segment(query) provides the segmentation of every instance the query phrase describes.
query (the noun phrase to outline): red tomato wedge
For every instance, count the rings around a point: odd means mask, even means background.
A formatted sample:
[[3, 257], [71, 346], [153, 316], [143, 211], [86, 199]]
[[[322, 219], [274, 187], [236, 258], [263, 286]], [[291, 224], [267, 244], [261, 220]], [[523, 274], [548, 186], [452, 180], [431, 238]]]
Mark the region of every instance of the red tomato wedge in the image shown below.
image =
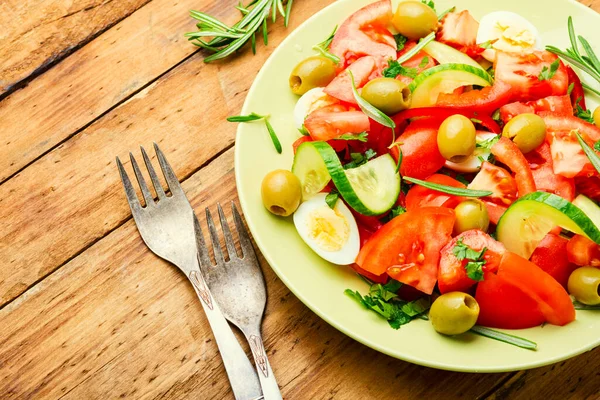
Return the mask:
[[583, 87], [580, 79], [573, 69], [568, 65], [566, 65], [567, 74], [569, 83], [569, 86], [573, 84], [573, 88], [570, 95], [570, 99], [572, 103], [572, 108], [575, 108], [578, 103], [583, 110], [587, 110], [585, 99], [585, 95]]
[[414, 108], [403, 111], [397, 114], [392, 118], [397, 125], [400, 126], [407, 120], [415, 118], [430, 118], [443, 120], [450, 116], [458, 114], [466, 116], [468, 118], [473, 118], [481, 121], [480, 125], [486, 128], [491, 132], [496, 133], [500, 133], [503, 131], [500, 127], [490, 116], [467, 110], [442, 107], [425, 107], [423, 108]]
[[465, 92], [461, 94], [449, 93], [441, 93], [437, 98], [436, 106], [482, 112], [491, 113], [503, 105], [507, 103], [511, 96], [511, 86], [501, 81], [496, 81], [494, 85], [478, 90], [473, 90]]
[[[455, 208], [463, 199], [462, 197], [451, 195], [423, 187], [424, 186], [414, 185], [408, 192], [406, 198], [406, 208], [408, 211], [417, 210], [423, 207], [440, 207]], [[465, 188], [464, 184], [449, 176], [441, 174], [434, 174], [427, 178], [426, 181], [439, 184], [460, 188]]]
[[573, 116], [573, 107], [571, 103], [571, 100], [567, 94], [562, 96], [550, 96], [538, 100], [526, 102], [515, 102], [504, 105], [499, 109], [500, 117], [504, 123], [506, 123], [515, 116], [524, 113], [530, 113], [551, 112], [557, 115]]
[[[401, 65], [407, 68], [415, 68], [417, 73], [418, 74], [427, 69], [432, 67], [436, 65], [435, 60], [423, 51], [421, 51]], [[407, 42], [403, 49], [398, 53], [398, 58], [415, 47], [418, 43], [411, 41]], [[395, 78], [409, 85], [414, 79], [403, 75], [399, 75]], [[421, 64], [425, 58], [425, 62], [422, 66]]]
[[501, 257], [506, 251], [503, 244], [495, 240], [483, 231], [477, 230], [470, 230], [460, 234], [445, 245], [441, 251], [441, 256], [438, 274], [438, 288], [442, 294], [454, 291], [466, 291], [478, 282], [468, 277], [465, 267], [467, 260], [458, 260], [454, 254], [453, 250], [459, 240], [472, 249], [476, 251], [480, 251], [487, 248], [483, 258], [487, 261], [483, 267], [484, 271], [495, 272], [499, 265]]
[[557, 56], [547, 51], [536, 51], [532, 53], [521, 55], [511, 53], [497, 52], [496, 59], [494, 64], [495, 78], [498, 81], [502, 81], [508, 84], [512, 87], [511, 96], [512, 101], [527, 101], [540, 99], [549, 96], [566, 95], [568, 87], [568, 78], [566, 69], [564, 64], [559, 60], [560, 66], [552, 78], [545, 80], [539, 80], [539, 77], [544, 67], [549, 69], [551, 64], [557, 59]]
[[480, 307], [480, 313], [477, 323], [483, 326], [495, 328], [510, 329], [523, 329], [541, 325], [546, 319], [540, 310], [536, 301], [529, 296], [522, 290], [518, 287], [513, 285], [509, 282], [500, 276], [492, 273], [484, 273], [484, 280], [478, 284], [475, 297]]
[[485, 199], [503, 206], [507, 206], [514, 202], [517, 198], [518, 189], [515, 180], [507, 170], [501, 167], [496, 166], [486, 161], [484, 161], [480, 170], [470, 184], [468, 185], [469, 189], [480, 190], [488, 190], [494, 193], [490, 196], [486, 197]]
[[567, 255], [567, 247], [569, 240], [553, 233], [549, 233], [538, 245], [531, 257], [529, 260], [535, 264], [551, 276], [566, 289], [569, 276], [577, 266], [570, 262]]
[[367, 56], [369, 57], [364, 57], [351, 64], [346, 70], [341, 72], [324, 90], [324, 92], [333, 97], [351, 104], [357, 104], [353, 94], [350, 74], [346, 71], [351, 71], [357, 88], [361, 88], [367, 83], [378, 66], [377, 60], [373, 57]]
[[[444, 166], [446, 160], [441, 155], [438, 149], [437, 142], [437, 137], [438, 129], [442, 121], [436, 120], [425, 119], [416, 121], [410, 124], [403, 134], [395, 141], [400, 144], [403, 155], [403, 159], [400, 171], [402, 176], [407, 176], [419, 179], [424, 179], [435, 173]], [[394, 146], [389, 152], [397, 161], [399, 156], [398, 146]]]
[[600, 267], [600, 246], [591, 240], [581, 235], [576, 235], [569, 240], [566, 249], [568, 260], [574, 264], [580, 266], [587, 266]]
[[551, 276], [533, 263], [511, 252], [506, 252], [502, 257], [498, 272], [498, 276], [503, 278], [514, 286], [518, 287], [538, 303], [539, 308], [548, 323], [561, 326], [567, 324], [575, 319], [575, 310], [572, 302], [566, 290]]
[[495, 156], [496, 160], [508, 166], [515, 175], [515, 178], [518, 190], [519, 197], [536, 191], [536, 188], [532, 173], [528, 163], [526, 159], [517, 146], [509, 139], [505, 137], [501, 137], [499, 141], [494, 144], [491, 149], [491, 153]]
[[394, 37], [388, 29], [391, 23], [392, 13], [391, 0], [383, 0], [371, 4], [359, 10], [346, 19], [338, 29], [331, 44], [330, 52], [341, 59], [340, 66], [345, 67], [363, 56], [372, 56], [381, 57], [386, 59], [396, 59], [396, 45]]
[[436, 283], [441, 248], [447, 243], [451, 236], [455, 218], [453, 210], [439, 207], [426, 207], [414, 212], [409, 211], [393, 219], [376, 232], [361, 250], [355, 262], [363, 269], [375, 275], [381, 275], [387, 272], [393, 278], [428, 294], [432, 293]]
[[575, 187], [574, 180], [554, 173], [552, 155], [548, 143], [544, 143], [535, 150], [525, 155], [529, 163], [533, 176], [537, 190], [553, 193], [562, 197], [569, 201], [573, 201], [575, 197]]
[[583, 194], [591, 199], [596, 201], [600, 201], [600, 177], [596, 176], [590, 177], [575, 177], [575, 183], [577, 192]]
[[508, 207], [502, 206], [492, 202], [484, 200], [484, 205], [485, 203], [488, 213], [491, 224], [492, 223], [496, 225], [502, 216], [506, 211]]
[[307, 117], [304, 124], [312, 139], [325, 141], [334, 139], [346, 133], [361, 133], [369, 130], [370, 126], [369, 118], [361, 111], [348, 111], [343, 105], [334, 105], [321, 108], [314, 111]]
[[443, 43], [459, 48], [476, 44], [476, 40], [479, 24], [466, 9], [460, 12], [453, 12], [449, 13], [442, 19], [440, 28], [437, 34], [437, 40]]

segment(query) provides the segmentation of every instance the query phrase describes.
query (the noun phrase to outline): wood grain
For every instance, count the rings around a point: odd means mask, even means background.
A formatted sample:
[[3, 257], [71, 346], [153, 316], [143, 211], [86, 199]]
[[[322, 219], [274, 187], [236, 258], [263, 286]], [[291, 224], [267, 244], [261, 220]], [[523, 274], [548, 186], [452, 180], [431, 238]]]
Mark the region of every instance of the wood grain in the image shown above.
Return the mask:
[[[129, 221], [2, 310], [0, 316], [0, 391], [8, 399], [34, 397], [76, 399], [134, 397], [179, 399], [184, 398], [232, 398], [228, 384], [209, 327], [191, 287], [180, 273], [148, 251], [141, 240], [133, 223]], [[262, 261], [270, 298], [264, 326], [267, 348], [285, 397], [293, 399], [348, 398], [426, 398], [444, 393], [447, 399], [479, 396], [497, 384], [504, 374], [472, 375], [438, 371], [420, 367], [384, 356], [355, 342], [328, 325], [299, 302]], [[184, 182], [184, 188], [204, 225], [203, 206], [236, 199], [233, 169], [233, 149], [229, 151]], [[125, 202], [124, 194], [118, 193], [119, 201]], [[434, 379], [439, 385], [429, 385]]]
[[5, 0], [0, 3], [0, 81], [0, 95], [45, 67], [59, 60], [87, 42], [96, 35], [132, 13], [151, 0], [123, 0], [119, 1], [103, 0], [77, 0], [65, 2], [50, 0]]

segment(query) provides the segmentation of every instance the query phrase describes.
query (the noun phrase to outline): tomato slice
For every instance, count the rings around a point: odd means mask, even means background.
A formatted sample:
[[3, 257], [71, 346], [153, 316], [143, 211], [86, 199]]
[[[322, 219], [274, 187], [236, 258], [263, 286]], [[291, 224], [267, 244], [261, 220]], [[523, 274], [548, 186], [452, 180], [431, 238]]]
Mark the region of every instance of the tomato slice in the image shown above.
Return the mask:
[[553, 233], [549, 233], [538, 245], [531, 257], [529, 260], [535, 264], [551, 276], [566, 289], [569, 275], [578, 267], [569, 261], [567, 253], [567, 247], [569, 240]]
[[[423, 207], [440, 207], [455, 208], [459, 203], [463, 201], [463, 197], [455, 196], [430, 189], [415, 184], [408, 192], [406, 198], [406, 208], [408, 211], [417, 210]], [[434, 174], [427, 178], [426, 181], [439, 184], [460, 188], [465, 188], [464, 184], [449, 176], [441, 174]]]
[[539, 76], [544, 68], [549, 69], [551, 64], [557, 59], [557, 56], [547, 51], [537, 51], [530, 53], [521, 55], [513, 53], [497, 52], [496, 59], [494, 65], [495, 75], [496, 81], [502, 81], [512, 86], [511, 97], [512, 101], [526, 101], [535, 100], [550, 96], [563, 95], [567, 95], [568, 83], [568, 79], [566, 67], [561, 61], [558, 69], [551, 79], [543, 80], [539, 80]]
[[363, 56], [372, 56], [381, 57], [386, 59], [396, 59], [396, 45], [395, 40], [392, 34], [388, 29], [391, 23], [392, 13], [391, 0], [382, 0], [366, 6], [356, 12], [346, 19], [338, 29], [331, 44], [330, 52], [341, 59], [341, 66], [345, 67]]
[[502, 206], [495, 203], [489, 201], [483, 200], [483, 201], [486, 206], [488, 213], [491, 224], [492, 223], [497, 225], [499, 220], [506, 211], [508, 207]]
[[583, 110], [587, 110], [585, 99], [585, 93], [580, 79], [573, 69], [568, 65], [566, 65], [567, 74], [569, 83], [569, 86], [573, 84], [573, 88], [570, 95], [570, 99], [572, 103], [572, 108], [576, 108], [577, 103]]
[[487, 190], [494, 192], [491, 196], [486, 197], [485, 199], [499, 204], [505, 206], [507, 206], [514, 202], [517, 198], [518, 189], [515, 180], [509, 172], [505, 169], [494, 165], [486, 161], [482, 163], [482, 167], [473, 180], [468, 186], [470, 189]]
[[432, 293], [436, 283], [441, 248], [447, 243], [451, 236], [455, 218], [453, 210], [439, 207], [426, 207], [415, 211], [410, 211], [394, 218], [373, 235], [361, 250], [356, 260], [357, 264], [366, 271], [376, 275], [381, 275], [387, 272], [393, 278], [428, 294]]
[[501, 137], [499, 141], [492, 146], [491, 151], [497, 160], [509, 167], [515, 175], [516, 184], [518, 189], [518, 194], [520, 198], [525, 195], [536, 191], [536, 188], [532, 173], [528, 163], [526, 159], [519, 149], [512, 141], [505, 137]]
[[392, 118], [397, 125], [400, 126], [407, 120], [415, 118], [426, 118], [439, 119], [443, 120], [450, 116], [458, 114], [466, 116], [468, 118], [473, 118], [481, 121], [480, 125], [486, 128], [491, 132], [499, 134], [503, 131], [500, 127], [490, 116], [467, 110], [441, 107], [425, 107], [423, 108], [414, 108], [403, 111], [397, 114]]
[[574, 180], [554, 173], [552, 155], [548, 143], [544, 143], [535, 150], [525, 155], [529, 163], [533, 176], [537, 190], [544, 191], [558, 195], [572, 202], [575, 197], [575, 187]]
[[583, 194], [591, 199], [596, 201], [600, 201], [600, 177], [596, 176], [590, 177], [575, 177], [575, 183], [577, 192]]
[[[402, 176], [407, 176], [419, 179], [424, 179], [435, 173], [444, 166], [446, 160], [440, 154], [437, 144], [437, 139], [438, 129], [442, 121], [429, 119], [425, 119], [412, 122], [400, 137], [396, 139], [396, 143], [401, 143], [399, 147], [402, 149], [403, 159], [400, 171]], [[397, 161], [399, 156], [398, 146], [394, 146], [389, 152]]]
[[461, 94], [451, 93], [441, 93], [437, 98], [436, 106], [475, 111], [489, 113], [491, 113], [505, 104], [511, 98], [511, 86], [501, 81], [496, 81], [494, 85], [477, 90], [468, 91]]
[[476, 40], [479, 24], [466, 9], [460, 12], [451, 12], [446, 15], [441, 22], [441, 26], [437, 35], [437, 40], [441, 42], [457, 48], [474, 45], [476, 44]]
[[312, 141], [312, 138], [309, 136], [302, 136], [296, 140], [292, 145], [294, 154], [296, 153], [298, 147], [303, 143]]
[[511, 252], [506, 252], [502, 257], [499, 268], [498, 275], [502, 277], [512, 284], [520, 288], [537, 302], [541, 312], [549, 323], [561, 326], [567, 324], [575, 319], [575, 310], [572, 302], [566, 290], [551, 276], [533, 263]]
[[369, 130], [370, 126], [369, 118], [362, 111], [348, 111], [343, 105], [332, 105], [315, 110], [307, 117], [304, 124], [312, 139], [325, 141], [334, 139], [346, 133], [361, 133]]
[[587, 266], [600, 267], [600, 246], [591, 240], [581, 235], [576, 235], [569, 240], [566, 248], [568, 260], [574, 264], [580, 266]]
[[337, 75], [324, 90], [324, 92], [333, 97], [351, 104], [357, 104], [353, 92], [350, 74], [346, 71], [351, 71], [356, 87], [361, 88], [367, 83], [378, 66], [377, 60], [374, 57], [368, 56], [362, 58], [351, 64], [348, 68]]
[[475, 297], [480, 307], [480, 313], [477, 323], [482, 326], [505, 329], [523, 329], [541, 325], [546, 319], [540, 310], [536, 301], [529, 296], [522, 290], [518, 287], [513, 285], [509, 282], [500, 276], [492, 273], [484, 273], [484, 280], [478, 284]]
[[550, 96], [538, 100], [526, 102], [514, 102], [505, 105], [499, 108], [500, 117], [504, 123], [506, 123], [515, 116], [524, 113], [530, 113], [551, 112], [557, 115], [573, 116], [573, 107], [571, 103], [571, 100], [567, 94], [562, 96]]
[[561, 115], [550, 112], [540, 112], [540, 116], [544, 119], [548, 132], [561, 131], [567, 131], [576, 130], [580, 133], [587, 143], [593, 146], [596, 141], [600, 140], [600, 128], [581, 119], [574, 116], [565, 117], [564, 115]]
[[499, 265], [501, 257], [506, 250], [503, 244], [495, 240], [483, 231], [477, 230], [470, 230], [460, 234], [445, 245], [441, 251], [441, 256], [438, 274], [438, 288], [442, 294], [454, 291], [466, 291], [478, 282], [468, 277], [465, 267], [467, 260], [458, 260], [454, 254], [453, 250], [459, 240], [462, 240], [464, 244], [476, 251], [480, 251], [487, 247], [484, 257], [486, 261], [483, 267], [484, 271], [495, 272]]

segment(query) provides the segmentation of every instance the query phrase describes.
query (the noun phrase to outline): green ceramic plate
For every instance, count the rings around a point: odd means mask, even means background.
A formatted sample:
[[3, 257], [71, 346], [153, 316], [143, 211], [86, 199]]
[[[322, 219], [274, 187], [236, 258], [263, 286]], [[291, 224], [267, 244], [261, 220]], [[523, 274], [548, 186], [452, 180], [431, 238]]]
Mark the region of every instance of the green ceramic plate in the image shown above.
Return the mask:
[[[538, 351], [530, 351], [471, 334], [466, 334], [459, 337], [445, 337], [437, 334], [427, 321], [416, 320], [396, 331], [372, 312], [367, 312], [343, 293], [347, 287], [364, 291], [368, 288], [349, 268], [332, 265], [321, 259], [306, 246], [296, 232], [291, 219], [276, 218], [263, 208], [260, 195], [260, 185], [265, 173], [278, 168], [291, 169], [293, 154], [291, 145], [300, 135], [294, 127], [292, 112], [297, 99], [288, 88], [288, 74], [298, 62], [314, 53], [310, 48], [325, 38], [335, 26], [371, 0], [339, 0], [305, 22], [284, 41], [268, 60], [258, 75], [247, 97], [242, 113], [270, 114], [272, 123], [281, 140], [284, 150], [282, 155], [277, 154], [262, 123], [240, 124], [236, 139], [235, 168], [240, 201], [251, 231], [261, 251], [278, 276], [299, 299], [322, 318], [339, 330], [367, 346], [394, 357], [422, 365], [449, 370], [475, 372], [493, 372], [517, 370], [550, 364], [585, 352], [600, 344], [600, 311], [578, 311], [577, 320], [565, 327], [547, 326], [513, 332], [538, 343]], [[478, 20], [488, 12], [500, 10], [514, 11], [528, 18], [541, 32], [544, 42], [564, 49], [568, 44], [567, 15], [573, 16], [577, 33], [595, 41], [600, 18], [598, 14], [575, 1], [561, 0], [532, 1], [510, 0], [499, 2], [472, 0], [436, 0], [436, 7], [441, 10], [455, 5], [460, 9], [468, 9]]]

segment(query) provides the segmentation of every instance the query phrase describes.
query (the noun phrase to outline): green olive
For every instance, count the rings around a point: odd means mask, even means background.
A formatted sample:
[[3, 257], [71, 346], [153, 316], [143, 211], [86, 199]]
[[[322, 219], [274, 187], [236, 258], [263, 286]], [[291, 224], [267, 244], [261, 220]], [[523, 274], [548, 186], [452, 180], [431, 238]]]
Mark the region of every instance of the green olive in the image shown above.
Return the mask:
[[398, 80], [391, 78], [377, 78], [368, 82], [362, 89], [361, 96], [368, 102], [383, 112], [389, 115], [395, 114], [409, 107], [411, 91], [406, 84]]
[[403, 1], [398, 6], [392, 20], [393, 25], [399, 33], [410, 39], [415, 40], [426, 36], [430, 33], [436, 31], [438, 26], [438, 18], [435, 12], [428, 6], [418, 1]]
[[581, 267], [572, 272], [568, 280], [568, 292], [572, 295], [581, 303], [589, 305], [600, 305], [600, 269], [592, 267]]
[[298, 178], [292, 172], [285, 170], [274, 170], [266, 175], [262, 182], [261, 189], [261, 193], [264, 206], [273, 214], [281, 216], [290, 216], [298, 207], [301, 200], [301, 184]]
[[600, 127], [600, 106], [599, 106], [594, 110], [593, 115], [593, 117], [595, 124], [599, 129]]
[[431, 307], [429, 315], [430, 320], [435, 330], [440, 333], [447, 335], [457, 335], [468, 331], [474, 326], [478, 318], [480, 310], [479, 306], [476, 300], [468, 294], [461, 292], [451, 292], [442, 295], [435, 300]]
[[437, 142], [440, 153], [445, 159], [454, 162], [463, 162], [473, 153], [476, 147], [476, 130], [472, 121], [465, 116], [457, 114], [446, 118], [439, 128], [437, 138]]
[[474, 229], [478, 229], [486, 232], [489, 226], [489, 217], [487, 209], [484, 203], [478, 200], [470, 199], [472, 200], [466, 200], [460, 203], [455, 209], [456, 221], [455, 220], [454, 230], [455, 236], [466, 231]]
[[320, 56], [313, 56], [301, 61], [293, 70], [289, 79], [289, 84], [292, 92], [298, 95], [302, 95], [313, 88], [326, 86], [336, 77], [336, 66], [334, 62], [327, 58]]
[[544, 121], [539, 115], [528, 113], [520, 114], [511, 119], [503, 128], [503, 136], [507, 137], [513, 141], [521, 151], [521, 152], [525, 154], [539, 147], [544, 141], [546, 137], [546, 126]]

